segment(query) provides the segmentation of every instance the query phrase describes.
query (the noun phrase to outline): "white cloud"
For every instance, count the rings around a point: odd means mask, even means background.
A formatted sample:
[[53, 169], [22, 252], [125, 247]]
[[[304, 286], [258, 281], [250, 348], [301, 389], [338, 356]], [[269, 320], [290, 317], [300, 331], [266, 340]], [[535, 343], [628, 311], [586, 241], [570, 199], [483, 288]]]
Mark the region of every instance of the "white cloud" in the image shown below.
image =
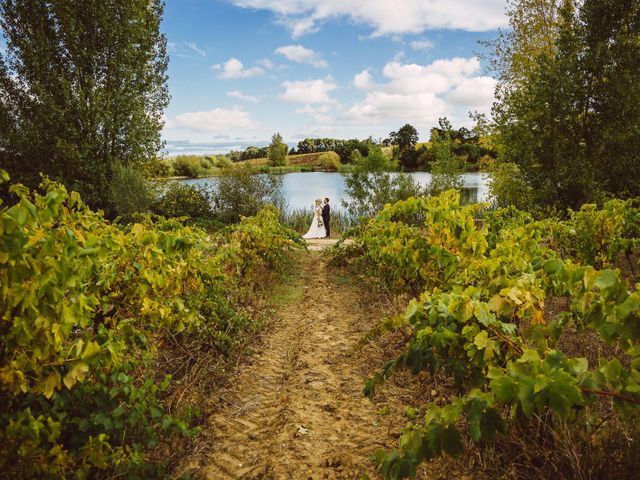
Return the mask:
[[494, 100], [495, 89], [497, 82], [494, 78], [485, 76], [470, 78], [462, 81], [449, 92], [446, 97], [447, 102], [453, 105], [468, 107], [486, 107], [492, 104]]
[[363, 71], [355, 75], [352, 82], [355, 87], [362, 90], [367, 90], [372, 89], [373, 85], [372, 77], [368, 70], [363, 70]]
[[312, 50], [304, 47], [301, 45], [289, 45], [285, 46], [282, 46], [276, 49], [274, 53], [282, 55], [291, 61], [312, 65], [317, 68], [326, 68], [328, 65], [326, 61], [320, 58], [318, 54]]
[[428, 50], [434, 48], [435, 46], [433, 42], [429, 40], [413, 40], [410, 45], [413, 50]]
[[282, 83], [282, 87], [286, 90], [279, 97], [288, 102], [310, 104], [332, 103], [336, 102], [328, 94], [337, 87], [333, 82], [330, 76], [325, 79], [319, 79], [304, 81], [286, 81]]
[[287, 25], [290, 29], [294, 38], [319, 30], [319, 23], [337, 17], [346, 17], [355, 23], [372, 27], [375, 36], [412, 33], [419, 33], [429, 29], [461, 29], [467, 31], [486, 31], [507, 25], [505, 13], [506, 0], [458, 0], [454, 2], [446, 0], [370, 0], [366, 2], [359, 0], [231, 0], [235, 5], [245, 8], [269, 10], [275, 14], [278, 22]]
[[212, 69], [217, 70], [223, 70], [217, 77], [223, 79], [246, 78], [249, 78], [261, 75], [265, 72], [263, 69], [259, 67], [244, 68], [243, 63], [239, 60], [233, 57], [223, 64], [217, 64], [212, 66]]
[[236, 90], [232, 91], [227, 92], [227, 95], [231, 97], [237, 98], [241, 100], [254, 103], [258, 103], [258, 98], [254, 96], [248, 95]]
[[383, 69], [383, 75], [388, 81], [384, 83], [372, 83], [370, 73], [366, 70], [354, 76], [354, 85], [368, 88], [367, 97], [346, 111], [344, 119], [350, 122], [379, 124], [392, 120], [408, 122], [420, 126], [431, 126], [436, 124], [439, 117], [448, 116], [456, 124], [465, 122], [467, 110], [476, 110], [489, 113], [494, 97], [495, 79], [479, 75], [480, 65], [476, 58], [455, 58], [437, 60], [428, 65], [406, 64], [394, 61], [387, 63]]
[[167, 118], [165, 128], [170, 129], [180, 128], [190, 130], [196, 132], [215, 133], [232, 131], [236, 129], [248, 129], [255, 128], [256, 125], [250, 114], [237, 107], [230, 109], [217, 108], [207, 111], [187, 112], [172, 118]]
[[327, 123], [331, 120], [331, 116], [329, 114], [332, 110], [334, 108], [327, 104], [316, 106], [306, 105], [302, 108], [295, 109], [295, 113], [300, 114], [306, 114], [310, 116], [314, 120], [318, 123]]
[[446, 116], [448, 112], [446, 102], [433, 93], [424, 93], [409, 95], [396, 94], [378, 90], [367, 94], [365, 100], [353, 106], [346, 112], [345, 117], [348, 121], [357, 122], [382, 123], [394, 120], [413, 123], [417, 126], [435, 125], [440, 117]]
[[305, 18], [293, 19], [283, 18], [278, 22], [283, 24], [291, 29], [292, 37], [297, 38], [305, 34], [317, 32], [319, 28], [315, 23], [314, 19], [310, 17]]
[[256, 63], [261, 66], [268, 70], [272, 70], [275, 66], [275, 65], [271, 60], [267, 58], [259, 59]]
[[438, 60], [428, 65], [406, 64], [394, 61], [386, 64], [383, 70], [383, 75], [391, 80], [384, 88], [391, 93], [405, 94], [420, 93], [444, 93], [450, 90], [456, 84], [480, 70], [480, 64], [477, 58], [452, 58], [454, 59]]
[[177, 42], [167, 42], [167, 49], [169, 56], [174, 56], [182, 58], [189, 58], [202, 57], [206, 56], [206, 52], [202, 49], [198, 47], [196, 43], [188, 41], [181, 41]]

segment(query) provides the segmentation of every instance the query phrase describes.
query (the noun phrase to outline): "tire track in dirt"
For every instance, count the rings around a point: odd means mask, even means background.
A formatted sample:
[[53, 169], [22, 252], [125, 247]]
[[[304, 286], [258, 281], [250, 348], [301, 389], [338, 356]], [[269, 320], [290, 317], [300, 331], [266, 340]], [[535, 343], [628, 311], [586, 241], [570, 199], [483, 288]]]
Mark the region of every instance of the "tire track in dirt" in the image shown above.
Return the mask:
[[203, 434], [211, 447], [194, 460], [198, 477], [210, 479], [353, 479], [366, 472], [370, 474], [373, 469], [371, 457], [377, 448], [392, 446], [387, 430], [379, 425], [375, 404], [363, 397], [362, 360], [358, 361], [353, 348], [372, 321], [371, 315], [358, 307], [359, 290], [357, 286], [333, 277], [322, 253], [310, 252], [299, 257], [299, 272], [291, 287], [305, 293], [293, 297], [278, 309], [278, 319], [249, 365], [242, 367], [227, 391], [220, 393], [226, 404], [211, 416]]

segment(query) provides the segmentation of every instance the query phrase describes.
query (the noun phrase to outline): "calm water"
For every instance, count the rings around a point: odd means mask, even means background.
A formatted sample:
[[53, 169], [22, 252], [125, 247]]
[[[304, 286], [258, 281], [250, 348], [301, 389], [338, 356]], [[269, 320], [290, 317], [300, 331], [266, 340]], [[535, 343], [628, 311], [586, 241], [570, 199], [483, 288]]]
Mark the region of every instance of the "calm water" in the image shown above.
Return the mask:
[[[341, 209], [341, 200], [348, 200], [348, 196], [345, 191], [344, 175], [340, 173], [326, 172], [301, 172], [299, 173], [291, 173], [283, 175], [283, 181], [282, 188], [284, 196], [288, 203], [289, 208], [294, 209], [311, 207], [315, 199], [329, 197], [333, 209]], [[463, 175], [465, 189], [471, 200], [479, 202], [487, 200], [488, 194], [488, 178], [486, 174], [480, 173], [468, 173]], [[431, 174], [427, 172], [414, 172], [409, 174], [423, 187], [428, 185], [431, 180]], [[206, 187], [215, 182], [215, 178], [211, 179], [202, 179], [186, 180], [187, 183], [200, 185]]]

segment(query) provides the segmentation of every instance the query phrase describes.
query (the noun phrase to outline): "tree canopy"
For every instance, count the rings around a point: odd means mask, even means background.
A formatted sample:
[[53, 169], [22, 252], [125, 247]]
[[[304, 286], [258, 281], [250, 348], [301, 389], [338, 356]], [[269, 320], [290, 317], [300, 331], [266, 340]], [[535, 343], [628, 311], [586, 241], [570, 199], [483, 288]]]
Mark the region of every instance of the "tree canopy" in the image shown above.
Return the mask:
[[288, 147], [283, 141], [282, 137], [279, 133], [275, 133], [272, 137], [271, 142], [267, 150], [267, 156], [270, 166], [281, 166], [286, 165], [287, 161], [287, 157]]
[[494, 43], [493, 63], [499, 73], [498, 100], [493, 111], [503, 151], [501, 161], [518, 165], [519, 179], [527, 181], [533, 206], [577, 207], [587, 202], [599, 202], [611, 195], [625, 197], [640, 195], [640, 89], [640, 3], [635, 0], [586, 0], [580, 3], [573, 0], [535, 2], [528, 0], [519, 0], [510, 3], [511, 31]]
[[78, 191], [90, 205], [110, 210], [109, 194], [115, 161], [122, 165], [139, 164], [155, 157], [162, 144], [160, 133], [163, 123], [163, 110], [168, 105], [166, 39], [159, 31], [165, 3], [161, 0], [92, 0], [81, 2], [74, 0], [0, 0], [0, 24], [7, 43], [7, 50], [0, 55], [0, 160], [14, 179], [32, 186], [40, 182], [40, 172]]

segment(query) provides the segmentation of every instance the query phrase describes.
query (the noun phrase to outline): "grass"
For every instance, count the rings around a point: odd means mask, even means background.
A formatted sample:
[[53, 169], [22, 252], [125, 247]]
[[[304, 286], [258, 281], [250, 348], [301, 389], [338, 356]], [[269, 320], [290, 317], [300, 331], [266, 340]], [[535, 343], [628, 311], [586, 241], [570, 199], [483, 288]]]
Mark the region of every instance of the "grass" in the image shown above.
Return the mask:
[[300, 277], [300, 271], [295, 267], [295, 263], [305, 252], [299, 251], [291, 252], [290, 262], [286, 266], [281, 281], [271, 288], [269, 296], [270, 302], [273, 306], [278, 307], [291, 304], [301, 300], [304, 296], [304, 284], [299, 281]]
[[[270, 167], [272, 169], [277, 169], [299, 167], [303, 170], [294, 170], [279, 172], [272, 171], [269, 173], [289, 173], [299, 171], [310, 171], [323, 170], [323, 169], [319, 161], [320, 156], [328, 152], [315, 152], [317, 153], [300, 154], [288, 155], [287, 159], [288, 165], [281, 167]], [[247, 165], [257, 167], [268, 167], [268, 158], [265, 157], [235, 162], [234, 165]], [[308, 168], [308, 170], [304, 170], [304, 168]]]
[[274, 167], [267, 165], [264, 165], [256, 167], [256, 171], [259, 173], [278, 174], [282, 174], [304, 172], [310, 172], [314, 171], [314, 168], [309, 166], [304, 166], [288, 165], [284, 166]]
[[[299, 233], [303, 234], [307, 232], [314, 214], [313, 210], [310, 206], [309, 208], [293, 209], [283, 214], [281, 219], [283, 223]], [[350, 220], [346, 213], [340, 210], [336, 210], [331, 212], [331, 220], [330, 222], [332, 237], [339, 237], [349, 229], [351, 225]]]

